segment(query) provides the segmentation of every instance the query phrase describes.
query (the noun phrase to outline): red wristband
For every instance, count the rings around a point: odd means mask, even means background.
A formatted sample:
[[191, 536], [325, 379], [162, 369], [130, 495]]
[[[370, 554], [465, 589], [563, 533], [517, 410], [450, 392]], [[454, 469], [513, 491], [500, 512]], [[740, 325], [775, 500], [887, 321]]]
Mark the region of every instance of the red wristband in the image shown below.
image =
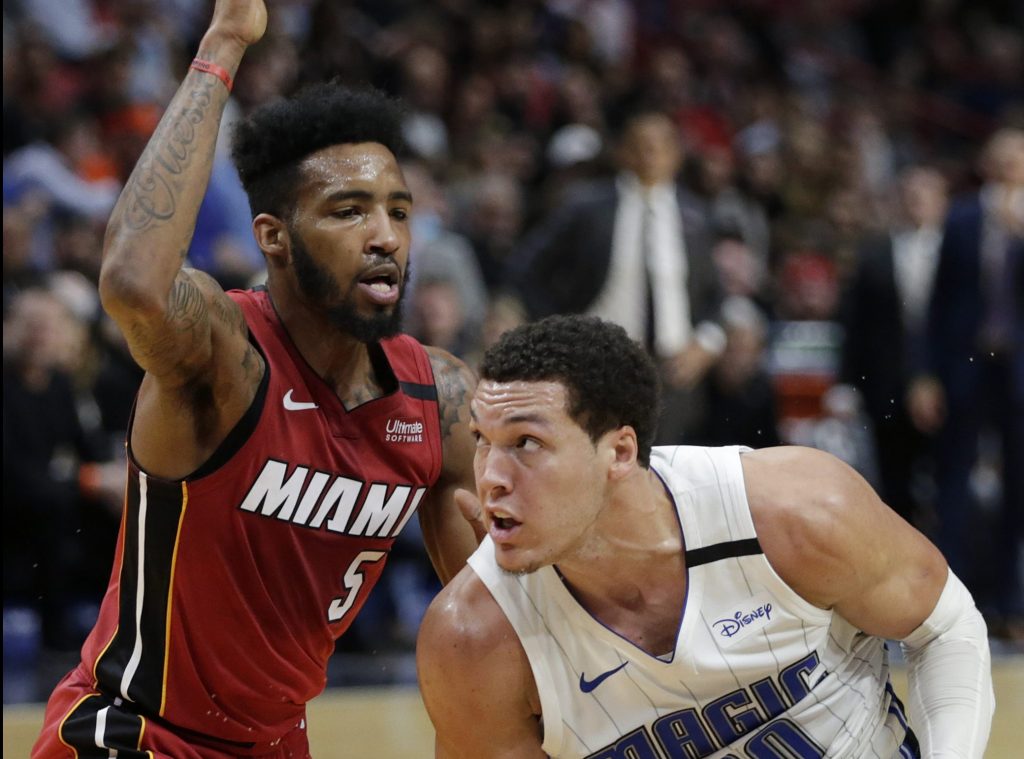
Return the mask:
[[230, 92], [233, 85], [232, 77], [226, 69], [214, 63], [196, 57], [190, 64], [190, 68], [214, 75], [222, 81]]

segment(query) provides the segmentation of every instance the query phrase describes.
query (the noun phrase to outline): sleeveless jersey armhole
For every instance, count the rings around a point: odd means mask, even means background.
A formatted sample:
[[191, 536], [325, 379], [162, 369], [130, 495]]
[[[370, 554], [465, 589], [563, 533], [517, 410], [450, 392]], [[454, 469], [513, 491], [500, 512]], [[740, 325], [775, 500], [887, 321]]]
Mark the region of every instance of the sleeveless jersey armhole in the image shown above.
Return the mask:
[[[229, 461], [237, 453], [250, 437], [258, 424], [263, 410], [270, 381], [271, 368], [270, 363], [251, 331], [248, 339], [264, 360], [265, 370], [252, 402], [232, 429], [210, 457], [194, 471], [177, 482], [193, 482], [212, 474]], [[127, 457], [134, 467], [155, 481], [166, 481], [161, 478], [149, 475], [135, 458], [131, 448], [131, 438], [137, 402], [137, 395], [132, 407], [127, 427], [125, 443]]]

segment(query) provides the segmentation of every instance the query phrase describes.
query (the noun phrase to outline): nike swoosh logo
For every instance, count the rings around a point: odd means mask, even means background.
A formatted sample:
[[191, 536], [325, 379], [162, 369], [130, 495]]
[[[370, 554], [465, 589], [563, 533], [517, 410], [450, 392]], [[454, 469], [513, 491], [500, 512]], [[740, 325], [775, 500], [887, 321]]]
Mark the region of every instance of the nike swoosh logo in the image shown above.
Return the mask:
[[283, 405], [286, 410], [293, 411], [314, 409], [318, 408], [318, 404], [311, 402], [299, 402], [292, 400], [293, 389], [289, 389], [283, 399]]
[[601, 684], [604, 680], [618, 672], [629, 663], [624, 661], [621, 665], [598, 676], [592, 680], [587, 680], [581, 672], [579, 685], [580, 689], [583, 693], [588, 693], [592, 691]]

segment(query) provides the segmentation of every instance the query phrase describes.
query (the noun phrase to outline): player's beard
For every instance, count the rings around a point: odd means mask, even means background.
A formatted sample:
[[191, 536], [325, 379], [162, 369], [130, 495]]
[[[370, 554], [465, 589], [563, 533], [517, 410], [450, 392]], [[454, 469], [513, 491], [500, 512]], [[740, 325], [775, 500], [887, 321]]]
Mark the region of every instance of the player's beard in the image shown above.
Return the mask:
[[344, 294], [337, 279], [313, 259], [300, 236], [294, 230], [290, 230], [292, 245], [292, 262], [299, 289], [305, 297], [322, 308], [331, 324], [363, 343], [372, 343], [397, 334], [401, 331], [401, 310], [405, 289], [404, 284], [409, 274], [408, 265], [399, 286], [399, 299], [391, 308], [381, 307], [373, 316], [363, 316], [357, 311], [356, 298], [358, 283], [355, 279]]

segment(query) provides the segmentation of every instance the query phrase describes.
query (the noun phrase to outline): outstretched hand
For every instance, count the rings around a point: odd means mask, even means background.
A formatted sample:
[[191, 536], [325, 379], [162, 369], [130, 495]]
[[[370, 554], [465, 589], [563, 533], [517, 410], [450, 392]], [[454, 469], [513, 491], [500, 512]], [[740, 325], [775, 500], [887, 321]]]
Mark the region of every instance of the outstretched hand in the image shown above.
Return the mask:
[[481, 503], [475, 494], [467, 490], [459, 488], [454, 491], [454, 499], [462, 515], [473, 529], [478, 545], [487, 534], [487, 529], [483, 519]]
[[210, 25], [210, 32], [234, 39], [244, 47], [254, 44], [262, 38], [267, 26], [267, 12], [264, 0], [217, 0]]

